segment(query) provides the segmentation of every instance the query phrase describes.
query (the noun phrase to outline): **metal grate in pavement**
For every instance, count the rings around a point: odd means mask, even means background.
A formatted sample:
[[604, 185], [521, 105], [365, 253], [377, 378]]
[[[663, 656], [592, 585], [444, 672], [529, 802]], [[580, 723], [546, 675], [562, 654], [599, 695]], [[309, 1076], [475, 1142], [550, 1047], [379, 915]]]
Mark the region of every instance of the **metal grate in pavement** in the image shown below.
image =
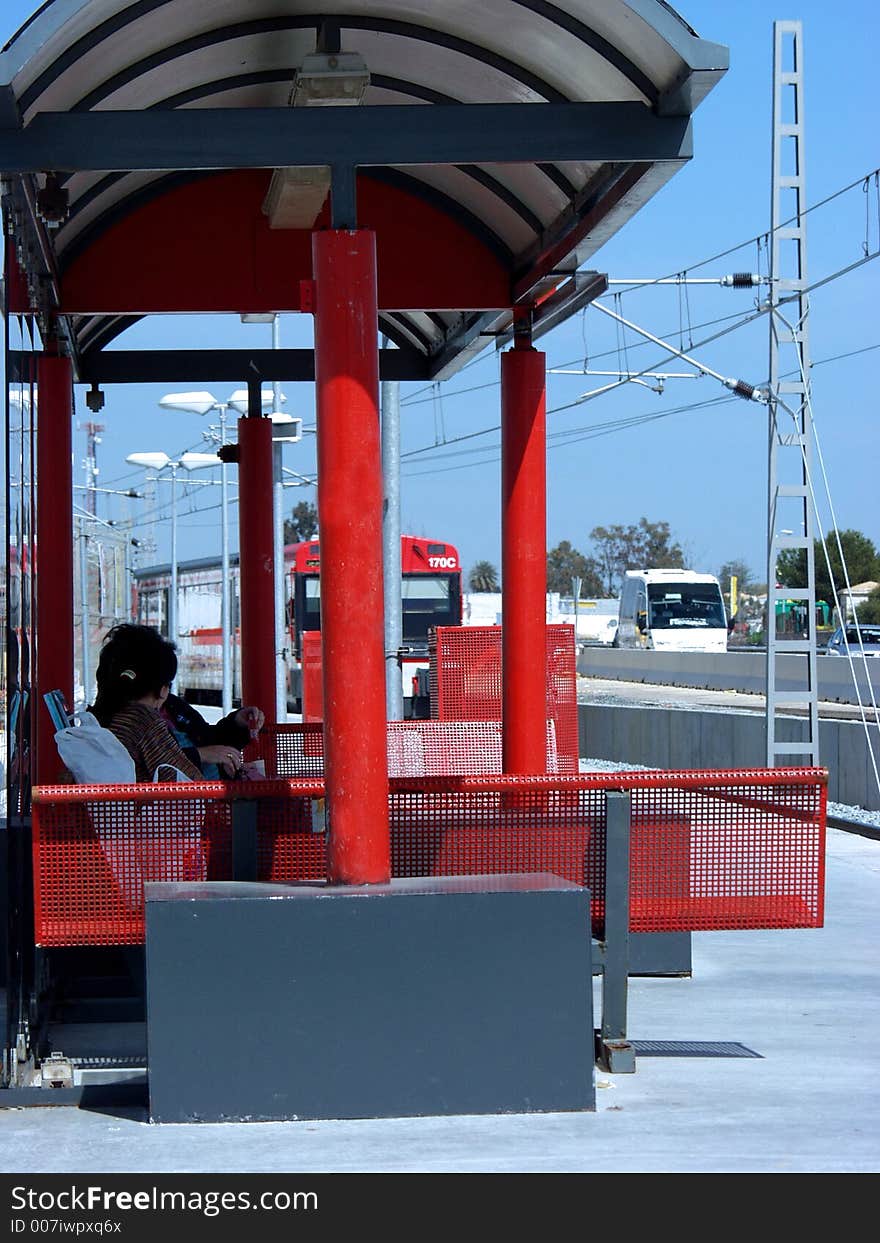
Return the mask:
[[680, 1057], [745, 1058], [763, 1058], [761, 1054], [738, 1042], [710, 1041], [682, 1041], [638, 1040], [631, 1042], [637, 1057]]

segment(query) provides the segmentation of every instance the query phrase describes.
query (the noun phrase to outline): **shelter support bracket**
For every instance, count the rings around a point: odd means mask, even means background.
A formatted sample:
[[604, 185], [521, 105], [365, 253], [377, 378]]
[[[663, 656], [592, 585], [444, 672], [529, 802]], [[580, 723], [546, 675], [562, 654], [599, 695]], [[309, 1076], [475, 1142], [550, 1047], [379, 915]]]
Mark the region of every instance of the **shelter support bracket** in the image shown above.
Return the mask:
[[602, 949], [602, 1012], [601, 1025], [596, 1034], [596, 1061], [601, 1068], [610, 1073], [633, 1073], [636, 1069], [633, 1045], [626, 1037], [629, 960], [631, 795], [628, 791], [612, 791], [606, 793], [606, 862], [604, 943]]

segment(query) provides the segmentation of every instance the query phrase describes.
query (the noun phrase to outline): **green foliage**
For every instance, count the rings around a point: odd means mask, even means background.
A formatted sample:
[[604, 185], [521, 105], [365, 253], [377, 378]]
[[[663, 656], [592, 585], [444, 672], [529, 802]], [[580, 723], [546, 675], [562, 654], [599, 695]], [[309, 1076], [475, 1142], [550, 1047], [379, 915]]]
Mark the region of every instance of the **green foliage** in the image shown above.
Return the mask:
[[[851, 585], [869, 581], [880, 581], [880, 554], [871, 540], [858, 530], [840, 531], [840, 545]], [[794, 588], [806, 586], [806, 557], [803, 550], [792, 549], [783, 551], [777, 559], [777, 581], [781, 586]], [[834, 593], [821, 540], [815, 540], [814, 545], [816, 599], [833, 604]], [[846, 589], [846, 580], [836, 538], [832, 529], [827, 535], [826, 542], [834, 583], [838, 596]]]
[[604, 594], [610, 597], [619, 593], [625, 571], [629, 569], [652, 568], [684, 568], [685, 558], [681, 544], [672, 540], [669, 522], [650, 522], [643, 516], [636, 525], [624, 526], [617, 524], [607, 527], [595, 527], [590, 534], [594, 547], [595, 556], [591, 558], [602, 578]]
[[871, 624], [880, 624], [880, 588], [877, 588], [869, 594], [866, 600], [856, 611], [857, 618], [860, 623]]
[[312, 502], [301, 501], [293, 509], [289, 517], [284, 519], [284, 544], [292, 544], [302, 542], [314, 538], [318, 528], [318, 516], [316, 507]]
[[499, 591], [498, 571], [494, 565], [486, 560], [480, 560], [472, 567], [468, 575], [468, 587], [470, 591], [478, 593], [495, 593]]
[[581, 593], [581, 597], [601, 596], [603, 592], [603, 584], [599, 566], [593, 558], [589, 558], [573, 547], [569, 541], [562, 541], [547, 554], [547, 591], [560, 593], [565, 596], [572, 595], [572, 577], [581, 577]]

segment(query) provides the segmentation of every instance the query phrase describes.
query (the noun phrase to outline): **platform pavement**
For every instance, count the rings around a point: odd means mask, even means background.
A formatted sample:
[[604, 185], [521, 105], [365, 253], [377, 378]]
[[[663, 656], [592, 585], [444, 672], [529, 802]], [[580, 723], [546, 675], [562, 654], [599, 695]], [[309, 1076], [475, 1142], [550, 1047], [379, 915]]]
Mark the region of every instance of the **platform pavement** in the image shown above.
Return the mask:
[[[694, 934], [692, 979], [635, 979], [630, 992], [630, 1035], [637, 1040], [741, 1042], [761, 1058], [639, 1058], [635, 1075], [615, 1076], [597, 1072], [596, 1113], [207, 1125], [150, 1125], [143, 1111], [94, 1112], [66, 1107], [0, 1110], [0, 1170], [24, 1172], [528, 1172], [876, 1172], [880, 1167], [880, 955], [877, 951], [876, 913], [880, 906], [880, 843], [832, 829], [828, 833], [826, 925], [818, 930]], [[257, 1047], [243, 1066], [244, 1073], [283, 1073], [283, 1068], [260, 1067]]]

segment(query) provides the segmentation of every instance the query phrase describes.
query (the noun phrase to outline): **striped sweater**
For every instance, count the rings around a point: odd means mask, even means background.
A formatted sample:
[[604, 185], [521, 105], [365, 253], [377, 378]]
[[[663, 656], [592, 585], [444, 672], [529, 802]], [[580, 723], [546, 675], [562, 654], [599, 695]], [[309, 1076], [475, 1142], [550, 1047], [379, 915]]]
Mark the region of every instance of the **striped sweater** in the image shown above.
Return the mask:
[[[135, 761], [136, 781], [152, 781], [157, 768], [161, 765], [172, 765], [194, 781], [203, 780], [201, 771], [181, 749], [157, 710], [140, 703], [131, 703], [115, 714], [108, 727], [121, 741]], [[159, 780], [176, 780], [176, 775], [167, 769], [159, 773]]]

